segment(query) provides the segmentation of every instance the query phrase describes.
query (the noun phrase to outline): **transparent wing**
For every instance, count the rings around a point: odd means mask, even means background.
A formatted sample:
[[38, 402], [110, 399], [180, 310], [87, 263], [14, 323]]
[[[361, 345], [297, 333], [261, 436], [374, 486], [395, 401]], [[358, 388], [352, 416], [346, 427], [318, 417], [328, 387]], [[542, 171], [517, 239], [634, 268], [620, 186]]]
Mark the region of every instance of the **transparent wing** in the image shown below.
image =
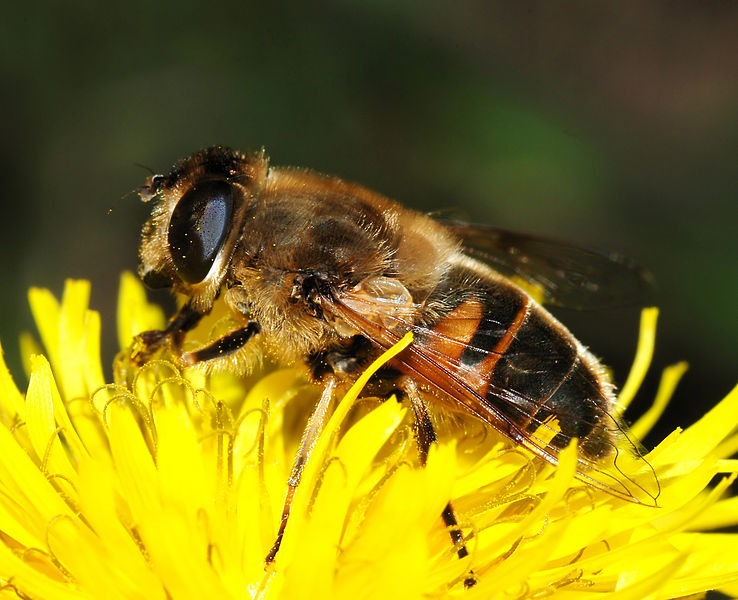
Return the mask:
[[650, 273], [635, 262], [617, 253], [603, 253], [565, 242], [491, 227], [473, 225], [452, 221], [440, 221], [461, 239], [464, 253], [487, 264], [503, 275], [519, 279], [542, 292], [546, 304], [580, 310], [589, 310], [647, 304], [653, 289], [653, 279]]
[[[481, 356], [500, 358], [487, 348], [473, 347], [452, 331], [485, 330], [493, 331], [499, 329], [500, 323], [472, 318], [466, 323], [463, 317], [455, 320], [454, 327], [445, 327], [443, 332], [413, 324], [404, 317], [386, 312], [382, 324], [366, 316], [381, 311], [375, 304], [382, 300], [362, 298], [346, 302], [333, 298], [333, 310], [345, 322], [379, 347], [385, 349], [391, 347], [408, 331], [414, 331], [415, 342], [394, 359], [402, 371], [410, 373], [429, 386], [451, 397], [459, 403], [459, 409], [474, 415], [501, 433], [551, 464], [557, 464], [559, 453], [573, 438], [561, 430], [560, 421], [567, 419], [588, 419], [583, 415], [558, 411], [556, 420], [543, 416], [540, 403], [516, 390], [487, 383], [484, 394], [480, 393], [480, 374], [464, 364], [460, 357], [471, 350]], [[652, 469], [642, 457], [615, 416], [604, 411], [591, 418], [591, 427], [612, 432], [618, 441], [604, 459], [591, 460], [579, 452], [577, 478], [588, 485], [629, 501], [654, 506], [660, 489]], [[627, 476], [620, 463], [636, 460], [638, 476]], [[522, 351], [528, 352], [531, 364], [535, 363], [536, 349], [531, 347]], [[362, 310], [361, 302], [368, 304]]]

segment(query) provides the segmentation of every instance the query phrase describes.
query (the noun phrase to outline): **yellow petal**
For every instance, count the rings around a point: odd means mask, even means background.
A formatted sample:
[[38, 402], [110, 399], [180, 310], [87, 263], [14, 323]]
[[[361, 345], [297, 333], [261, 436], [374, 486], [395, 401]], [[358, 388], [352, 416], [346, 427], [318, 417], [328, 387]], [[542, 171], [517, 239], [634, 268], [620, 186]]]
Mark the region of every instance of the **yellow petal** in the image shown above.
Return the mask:
[[122, 350], [130, 345], [135, 335], [148, 330], [162, 329], [165, 324], [164, 314], [161, 308], [148, 302], [145, 291], [137, 278], [131, 272], [125, 272], [121, 275], [118, 300], [118, 320], [117, 325], [119, 345]]
[[[284, 542], [275, 562], [265, 571], [264, 556], [274, 542], [290, 470], [305, 422], [320, 392], [297, 368], [251, 377], [178, 369], [174, 361], [156, 360], [139, 369], [129, 365], [124, 384], [104, 386], [99, 358], [99, 316], [87, 308], [89, 286], [70, 280], [61, 305], [40, 289], [30, 293], [49, 360], [28, 357], [32, 377], [25, 402], [0, 362], [0, 413], [12, 430], [0, 426], [0, 581], [10, 584], [0, 591], [10, 598], [13, 588], [28, 598], [296, 598], [405, 598], [458, 597], [467, 600], [519, 597], [582, 600], [586, 598], [676, 598], [715, 588], [738, 591], [738, 544], [733, 533], [705, 533], [702, 529], [735, 524], [736, 498], [728, 494], [738, 461], [728, 458], [737, 446], [738, 389], [688, 431], [673, 433], [646, 457], [649, 464], [620, 455], [617, 465], [634, 485], [654, 469], [662, 490], [656, 508], [619, 499], [575, 481], [576, 445], [563, 452], [555, 468], [478, 424], [440, 422], [440, 443], [431, 448], [426, 468], [418, 468], [416, 445], [405, 409], [393, 399], [374, 403], [356, 400], [369, 377], [383, 362], [378, 361], [337, 404], [312, 452], [293, 503]], [[161, 327], [164, 319], [147, 303], [139, 282], [124, 275], [119, 335], [123, 346], [140, 330]], [[654, 406], [634, 429], [643, 436], [664, 408], [680, 372], [678, 366], [666, 372]], [[656, 312], [644, 313], [639, 354], [631, 380], [637, 383], [649, 358]], [[451, 499], [470, 556], [460, 559], [440, 514]], [[478, 585], [463, 589], [471, 569]]]
[[[65, 478], [73, 483], [77, 477], [74, 467], [80, 453], [84, 451], [67, 416], [48, 363], [44, 357], [38, 356], [32, 359], [32, 371], [27, 394], [27, 411], [26, 426], [39, 464], [47, 473]], [[66, 447], [58, 433], [63, 433], [69, 440], [70, 446]], [[72, 453], [66, 452], [68, 447]], [[57, 418], [61, 421], [58, 425]]]
[[642, 383], [651, 362], [655, 345], [656, 325], [658, 314], [658, 308], [648, 308], [641, 311], [641, 321], [636, 353], [630, 372], [618, 395], [618, 406], [621, 413], [629, 406]]

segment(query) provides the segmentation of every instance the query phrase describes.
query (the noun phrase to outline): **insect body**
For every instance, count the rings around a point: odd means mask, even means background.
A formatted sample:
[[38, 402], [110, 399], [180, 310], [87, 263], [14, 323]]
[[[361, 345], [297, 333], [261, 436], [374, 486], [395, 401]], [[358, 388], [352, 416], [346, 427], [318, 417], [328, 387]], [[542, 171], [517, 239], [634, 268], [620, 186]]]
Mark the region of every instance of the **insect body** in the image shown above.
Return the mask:
[[[264, 153], [244, 154], [216, 146], [180, 162], [168, 175], [151, 177], [140, 191], [143, 200], [153, 200], [152, 216], [143, 229], [139, 273], [151, 287], [170, 287], [190, 298], [164, 331], [144, 332], [141, 361], [168, 339], [179, 352], [185, 335], [211, 307], [221, 293], [240, 327], [208, 346], [181, 356], [186, 364], [236, 357], [251, 343], [278, 349], [280, 360], [305, 360], [315, 377], [328, 383], [316, 415], [328, 404], [333, 386], [354, 380], [368, 363], [411, 330], [416, 341], [395, 359], [385, 374], [410, 395], [417, 418], [421, 457], [435, 438], [425, 405], [427, 400], [448, 410], [470, 413], [553, 464], [560, 450], [576, 437], [580, 456], [578, 476], [591, 485], [639, 502], [637, 486], [597, 466], [615, 454], [620, 428], [612, 416], [613, 388], [599, 363], [566, 328], [508, 276], [517, 275], [542, 290], [547, 301], [576, 304], [581, 297], [628, 293], [642, 282], [636, 270], [622, 260], [531, 237], [455, 223], [444, 224], [356, 184], [306, 170], [270, 167]], [[597, 274], [613, 283], [595, 291]]]

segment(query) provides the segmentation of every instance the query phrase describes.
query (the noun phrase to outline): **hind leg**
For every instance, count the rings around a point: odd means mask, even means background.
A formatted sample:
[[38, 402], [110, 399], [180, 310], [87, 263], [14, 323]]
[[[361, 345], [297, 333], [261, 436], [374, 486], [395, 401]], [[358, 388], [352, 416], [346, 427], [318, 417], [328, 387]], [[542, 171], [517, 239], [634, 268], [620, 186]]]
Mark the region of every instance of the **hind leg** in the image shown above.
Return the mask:
[[[415, 432], [421, 464], [427, 464], [428, 453], [431, 445], [437, 442], [437, 436], [425, 403], [414, 379], [405, 375], [398, 382], [400, 389], [409, 399], [413, 410], [415, 421]], [[448, 531], [459, 559], [467, 557], [469, 553], [454, 510], [450, 501], [444, 509], [441, 516]], [[464, 587], [469, 588], [475, 585], [477, 581], [473, 571], [469, 571], [464, 581]]]

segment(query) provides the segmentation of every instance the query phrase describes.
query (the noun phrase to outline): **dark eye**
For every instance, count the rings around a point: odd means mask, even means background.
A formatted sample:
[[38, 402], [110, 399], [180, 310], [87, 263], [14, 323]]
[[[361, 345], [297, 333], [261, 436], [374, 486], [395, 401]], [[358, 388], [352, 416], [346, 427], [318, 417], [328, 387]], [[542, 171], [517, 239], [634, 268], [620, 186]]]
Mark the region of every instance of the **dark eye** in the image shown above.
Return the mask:
[[230, 226], [233, 207], [233, 197], [231, 184], [223, 181], [207, 181], [192, 188], [179, 201], [170, 219], [168, 237], [170, 252], [179, 276], [184, 282], [194, 284], [204, 280], [224, 242]]

